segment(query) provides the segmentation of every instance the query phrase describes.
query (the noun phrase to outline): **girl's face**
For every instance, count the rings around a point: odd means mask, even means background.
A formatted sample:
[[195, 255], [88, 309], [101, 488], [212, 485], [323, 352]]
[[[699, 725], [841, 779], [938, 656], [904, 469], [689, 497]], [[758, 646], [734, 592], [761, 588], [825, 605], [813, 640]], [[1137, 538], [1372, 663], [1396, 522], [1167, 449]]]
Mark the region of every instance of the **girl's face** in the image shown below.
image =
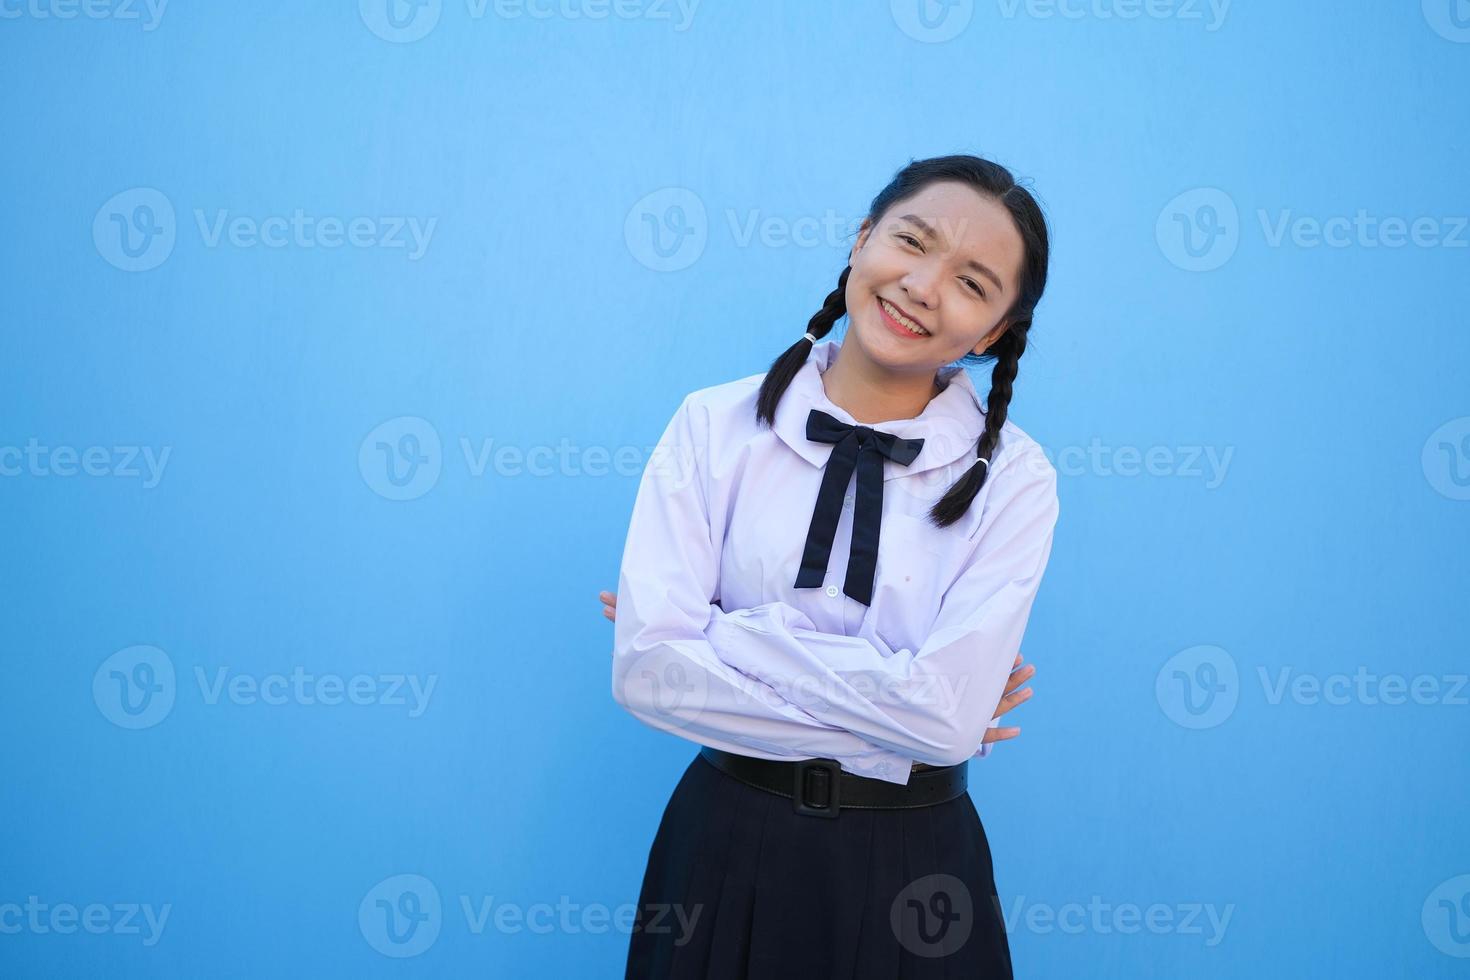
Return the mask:
[[865, 220], [852, 250], [846, 296], [850, 325], [848, 332], [872, 361], [896, 369], [934, 370], [970, 352], [981, 353], [1005, 331], [1004, 316], [1017, 296], [1024, 245], [1005, 206], [959, 182], [933, 182], [915, 195], [891, 206], [876, 225]]

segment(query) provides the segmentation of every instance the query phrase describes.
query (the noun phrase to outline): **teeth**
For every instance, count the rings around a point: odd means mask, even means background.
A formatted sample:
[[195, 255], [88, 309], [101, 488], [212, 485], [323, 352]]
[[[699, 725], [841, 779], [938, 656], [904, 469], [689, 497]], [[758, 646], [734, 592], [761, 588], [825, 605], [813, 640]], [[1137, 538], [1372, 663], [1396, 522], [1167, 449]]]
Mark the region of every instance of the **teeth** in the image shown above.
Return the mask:
[[903, 314], [886, 301], [880, 299], [880, 302], [887, 313], [896, 321], [914, 333], [921, 335], [927, 335], [928, 331], [921, 327], [911, 319]]

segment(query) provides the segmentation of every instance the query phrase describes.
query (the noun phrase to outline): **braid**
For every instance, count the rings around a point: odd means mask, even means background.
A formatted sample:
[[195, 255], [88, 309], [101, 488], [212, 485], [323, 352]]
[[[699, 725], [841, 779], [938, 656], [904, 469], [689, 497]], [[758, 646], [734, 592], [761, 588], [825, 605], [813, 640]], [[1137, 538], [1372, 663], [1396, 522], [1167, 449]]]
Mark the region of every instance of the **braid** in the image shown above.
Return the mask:
[[[806, 361], [813, 345], [805, 336], [785, 351], [773, 362], [762, 383], [757, 400], [757, 418], [768, 426], [773, 425], [776, 408], [783, 394]], [[847, 311], [845, 291], [851, 268], [850, 264], [841, 271], [836, 288], [827, 296], [822, 306], [808, 323], [807, 332], [819, 339], [825, 337], [836, 323]]]
[[996, 356], [988, 395], [984, 429], [977, 446], [977, 460], [931, 509], [930, 520], [939, 527], [947, 527], [964, 515], [984, 484], [1005, 423], [1021, 356], [1025, 351], [1031, 320], [1029, 316], [1015, 321], [987, 352]]

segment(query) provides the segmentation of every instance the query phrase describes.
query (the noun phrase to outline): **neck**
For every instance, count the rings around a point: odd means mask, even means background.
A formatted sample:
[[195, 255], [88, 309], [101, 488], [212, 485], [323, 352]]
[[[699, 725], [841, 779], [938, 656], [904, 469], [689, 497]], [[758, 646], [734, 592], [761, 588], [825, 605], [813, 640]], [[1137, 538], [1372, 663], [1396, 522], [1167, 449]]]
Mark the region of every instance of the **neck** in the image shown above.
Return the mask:
[[942, 390], [937, 377], [937, 368], [914, 372], [894, 372], [874, 363], [849, 343], [842, 343], [833, 361], [820, 376], [827, 398], [852, 416], [858, 423], [870, 425], [913, 418], [921, 414], [932, 398]]

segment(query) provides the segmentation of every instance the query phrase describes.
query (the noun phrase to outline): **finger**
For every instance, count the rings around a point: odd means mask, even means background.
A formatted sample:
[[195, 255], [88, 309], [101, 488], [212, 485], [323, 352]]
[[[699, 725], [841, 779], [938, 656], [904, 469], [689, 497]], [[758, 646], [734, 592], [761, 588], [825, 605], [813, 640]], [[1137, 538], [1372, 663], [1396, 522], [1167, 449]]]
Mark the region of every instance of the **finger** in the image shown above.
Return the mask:
[[1021, 669], [1010, 675], [1005, 686], [1005, 693], [1009, 693], [1028, 681], [1035, 673], [1034, 665], [1027, 665], [1027, 667]]
[[998, 705], [996, 713], [992, 717], [997, 719], [1030, 698], [1032, 693], [1028, 687], [1025, 691], [1003, 697]]
[[602, 613], [604, 617], [611, 621], [615, 621], [615, 611], [612, 607], [604, 606]]
[[1008, 687], [1014, 687], [1024, 682], [1035, 674], [1035, 670], [1034, 665], [1028, 665], [1015, 671], [1008, 675], [1007, 682]]
[[1004, 706], [1004, 711], [1008, 711], [1018, 706], [1031, 698], [1033, 691], [1029, 688], [1022, 691], [1009, 695], [1002, 699], [1002, 703]]
[[1007, 727], [1005, 728], [988, 728], [983, 738], [983, 743], [989, 743], [1013, 738], [1019, 735], [1021, 731], [1019, 727]]

